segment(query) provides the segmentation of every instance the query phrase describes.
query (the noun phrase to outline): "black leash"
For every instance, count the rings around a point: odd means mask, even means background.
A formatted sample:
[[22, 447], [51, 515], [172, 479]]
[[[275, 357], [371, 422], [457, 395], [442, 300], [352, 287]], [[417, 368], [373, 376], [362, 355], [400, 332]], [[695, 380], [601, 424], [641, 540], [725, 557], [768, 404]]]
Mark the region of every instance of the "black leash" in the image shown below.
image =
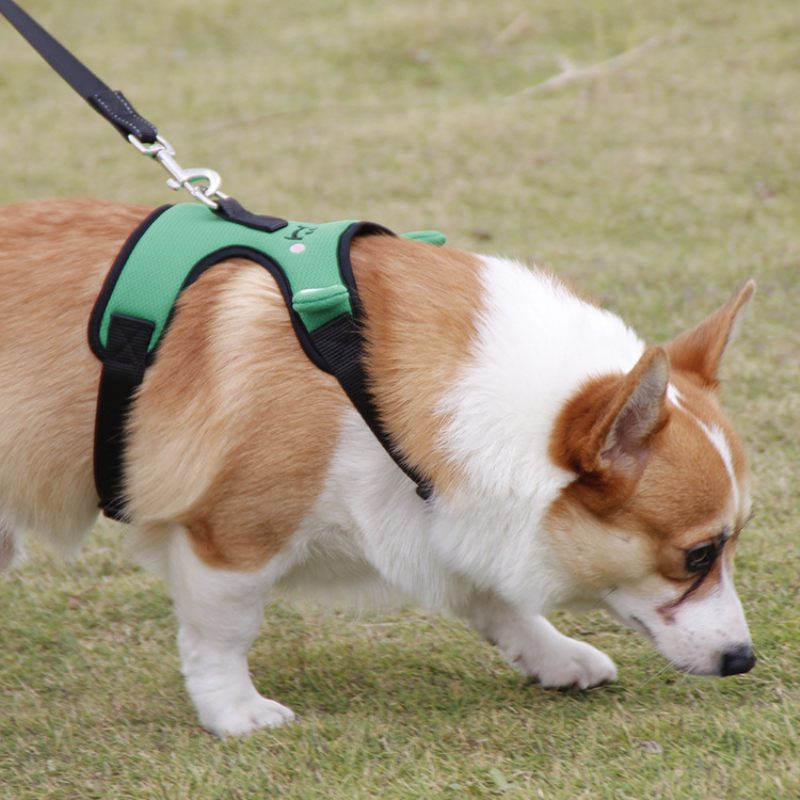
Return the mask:
[[0, 0], [0, 11], [32, 46], [65, 81], [125, 137], [132, 135], [143, 143], [152, 144], [157, 140], [157, 130], [154, 125], [137, 113], [121, 92], [112, 90], [64, 47], [12, 0]]
[[220, 191], [221, 178], [216, 171], [205, 168], [183, 169], [175, 159], [175, 151], [166, 139], [158, 133], [156, 126], [140, 115], [122, 93], [111, 89], [12, 0], [0, 0], [0, 11], [27, 41], [62, 78], [141, 153], [157, 161], [171, 176], [167, 183], [174, 190], [185, 189], [196, 199], [202, 202], [220, 216], [251, 228], [272, 232], [288, 224], [282, 219], [249, 212], [235, 200]]

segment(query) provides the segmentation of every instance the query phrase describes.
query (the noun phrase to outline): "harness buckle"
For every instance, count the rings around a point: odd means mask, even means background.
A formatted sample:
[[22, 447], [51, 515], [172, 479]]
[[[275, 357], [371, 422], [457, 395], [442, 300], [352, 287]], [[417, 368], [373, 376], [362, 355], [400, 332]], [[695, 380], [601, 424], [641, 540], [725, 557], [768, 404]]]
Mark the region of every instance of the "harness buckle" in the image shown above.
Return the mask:
[[127, 138], [134, 147], [142, 154], [157, 161], [171, 176], [167, 181], [167, 186], [176, 191], [183, 189], [212, 210], [217, 210], [219, 206], [218, 199], [228, 197], [219, 190], [222, 180], [220, 175], [214, 170], [207, 168], [182, 168], [175, 158], [176, 152], [170, 143], [162, 135], [157, 135], [156, 142], [150, 144], [144, 143], [131, 133]]

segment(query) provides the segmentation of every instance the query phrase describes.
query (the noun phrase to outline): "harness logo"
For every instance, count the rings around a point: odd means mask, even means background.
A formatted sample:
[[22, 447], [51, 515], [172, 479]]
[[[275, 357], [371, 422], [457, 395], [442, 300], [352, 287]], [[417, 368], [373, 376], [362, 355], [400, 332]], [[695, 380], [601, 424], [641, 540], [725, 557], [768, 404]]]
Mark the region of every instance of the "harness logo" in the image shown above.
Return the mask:
[[301, 241], [311, 235], [317, 230], [317, 226], [298, 225], [291, 232], [291, 234], [283, 237], [284, 239], [292, 241]]

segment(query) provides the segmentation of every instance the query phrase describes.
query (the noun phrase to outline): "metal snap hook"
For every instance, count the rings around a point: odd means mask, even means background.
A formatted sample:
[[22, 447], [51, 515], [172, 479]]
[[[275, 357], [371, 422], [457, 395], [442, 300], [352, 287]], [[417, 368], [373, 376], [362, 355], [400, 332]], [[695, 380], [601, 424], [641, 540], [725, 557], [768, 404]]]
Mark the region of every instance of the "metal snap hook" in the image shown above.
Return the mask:
[[171, 176], [167, 181], [167, 185], [174, 190], [186, 189], [194, 198], [215, 210], [219, 207], [215, 198], [224, 198], [225, 196], [220, 190], [222, 180], [220, 175], [215, 170], [207, 168], [193, 168], [185, 169], [175, 160], [175, 150], [166, 139], [159, 135], [155, 144], [144, 144], [131, 134], [128, 139], [139, 152], [157, 161]]
[[[217, 196], [221, 183], [221, 176], [214, 170], [207, 168], [190, 168], [182, 170], [179, 176], [167, 179], [167, 185], [174, 190], [185, 189], [202, 202], [211, 201]], [[215, 202], [213, 207], [217, 207]]]

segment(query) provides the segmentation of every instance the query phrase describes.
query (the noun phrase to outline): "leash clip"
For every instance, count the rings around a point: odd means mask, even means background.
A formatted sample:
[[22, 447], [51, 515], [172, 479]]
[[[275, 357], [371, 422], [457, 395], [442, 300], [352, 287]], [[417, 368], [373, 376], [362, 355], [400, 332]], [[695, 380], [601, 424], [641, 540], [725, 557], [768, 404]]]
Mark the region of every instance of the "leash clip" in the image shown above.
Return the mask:
[[213, 210], [217, 210], [219, 206], [218, 199], [224, 199], [228, 196], [220, 191], [222, 179], [217, 171], [207, 168], [182, 168], [175, 158], [176, 152], [169, 142], [161, 135], [157, 135], [155, 143], [151, 144], [144, 143], [131, 133], [127, 138], [134, 147], [142, 154], [157, 161], [171, 176], [167, 181], [167, 185], [173, 190], [178, 191], [184, 189], [195, 198]]

